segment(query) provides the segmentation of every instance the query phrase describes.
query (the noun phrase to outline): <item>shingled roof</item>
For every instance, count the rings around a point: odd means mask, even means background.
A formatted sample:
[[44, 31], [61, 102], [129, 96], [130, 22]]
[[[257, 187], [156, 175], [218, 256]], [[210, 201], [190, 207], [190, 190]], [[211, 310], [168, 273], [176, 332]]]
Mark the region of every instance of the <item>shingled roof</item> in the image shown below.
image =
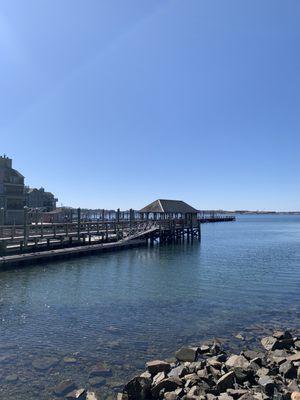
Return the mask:
[[179, 200], [172, 200], [158, 199], [153, 202], [140, 210], [140, 212], [149, 213], [183, 213], [181, 214], [190, 213], [197, 213], [197, 210], [183, 201]]

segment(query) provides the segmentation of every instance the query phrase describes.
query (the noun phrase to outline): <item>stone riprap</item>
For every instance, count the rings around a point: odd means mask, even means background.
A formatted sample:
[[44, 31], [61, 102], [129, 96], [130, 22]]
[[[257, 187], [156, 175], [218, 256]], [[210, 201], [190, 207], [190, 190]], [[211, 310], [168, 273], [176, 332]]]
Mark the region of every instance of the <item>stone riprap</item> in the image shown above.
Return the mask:
[[287, 331], [275, 331], [272, 336], [261, 338], [261, 348], [256, 350], [245, 350], [238, 354], [228, 354], [217, 341], [197, 347], [183, 347], [175, 353], [175, 362], [168, 362], [160, 360], [151, 361], [146, 364], [146, 371], [140, 375], [135, 377], [125, 385], [123, 392], [117, 395], [117, 400], [153, 400], [157, 399], [174, 400], [237, 400], [265, 400], [269, 399], [284, 400], [300, 400], [300, 339]]

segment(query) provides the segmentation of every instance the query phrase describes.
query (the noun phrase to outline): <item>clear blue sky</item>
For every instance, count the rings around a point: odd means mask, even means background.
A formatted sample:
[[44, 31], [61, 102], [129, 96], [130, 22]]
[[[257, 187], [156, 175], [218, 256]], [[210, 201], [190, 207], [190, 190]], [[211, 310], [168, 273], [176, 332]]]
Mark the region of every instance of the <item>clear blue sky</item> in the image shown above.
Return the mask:
[[25, 175], [27, 184], [52, 190], [66, 206], [139, 208], [157, 198], [183, 199], [199, 208], [300, 210], [300, 169], [300, 0], [50, 0], [0, 0], [0, 151], [14, 158], [14, 166]]

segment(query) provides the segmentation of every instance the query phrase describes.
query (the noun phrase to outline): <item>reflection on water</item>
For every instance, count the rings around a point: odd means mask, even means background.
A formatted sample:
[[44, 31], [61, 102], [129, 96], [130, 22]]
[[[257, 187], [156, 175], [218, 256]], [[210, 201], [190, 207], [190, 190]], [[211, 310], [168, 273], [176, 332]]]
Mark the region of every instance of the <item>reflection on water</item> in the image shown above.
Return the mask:
[[[66, 378], [72, 378], [79, 386], [90, 387], [93, 383], [88, 376], [92, 367], [99, 364], [112, 370], [112, 376], [105, 378], [95, 390], [108, 396], [122, 386], [123, 382], [142, 368], [145, 361], [152, 358], [173, 356], [175, 350], [184, 343], [192, 343], [215, 336], [222, 338], [225, 342], [235, 334], [242, 331], [250, 343], [254, 334], [261, 334], [274, 326], [299, 327], [300, 311], [298, 288], [300, 281], [300, 218], [296, 216], [269, 216], [265, 217], [240, 217], [236, 223], [211, 224], [203, 226], [202, 243], [135, 249], [117, 253], [105, 254], [4, 272], [0, 272], [0, 314], [1, 318], [0, 357], [0, 399], [9, 394], [16, 400], [41, 399], [53, 399], [52, 387]], [[240, 346], [240, 341], [234, 340], [231, 346]]]

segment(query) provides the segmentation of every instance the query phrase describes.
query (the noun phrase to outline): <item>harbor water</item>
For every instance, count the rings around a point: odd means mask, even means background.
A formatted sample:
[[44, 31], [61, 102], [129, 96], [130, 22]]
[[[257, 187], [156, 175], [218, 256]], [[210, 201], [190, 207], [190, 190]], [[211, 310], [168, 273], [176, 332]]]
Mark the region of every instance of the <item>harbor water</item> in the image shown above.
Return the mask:
[[[128, 379], [143, 370], [145, 362], [152, 359], [172, 357], [177, 349], [184, 344], [196, 344], [216, 336], [226, 346], [239, 348], [247, 344], [255, 345], [258, 337], [277, 327], [297, 329], [300, 325], [300, 216], [284, 215], [255, 216], [238, 216], [236, 222], [231, 222], [202, 225], [202, 242], [138, 248], [119, 252], [96, 255], [4, 271], [0, 275], [0, 399], [28, 400], [35, 399], [55, 399], [53, 388], [63, 380], [70, 379], [79, 387], [84, 387], [100, 394], [101, 398], [113, 398]], [[91, 380], [91, 371], [97, 365], [111, 371], [103, 380]]]

